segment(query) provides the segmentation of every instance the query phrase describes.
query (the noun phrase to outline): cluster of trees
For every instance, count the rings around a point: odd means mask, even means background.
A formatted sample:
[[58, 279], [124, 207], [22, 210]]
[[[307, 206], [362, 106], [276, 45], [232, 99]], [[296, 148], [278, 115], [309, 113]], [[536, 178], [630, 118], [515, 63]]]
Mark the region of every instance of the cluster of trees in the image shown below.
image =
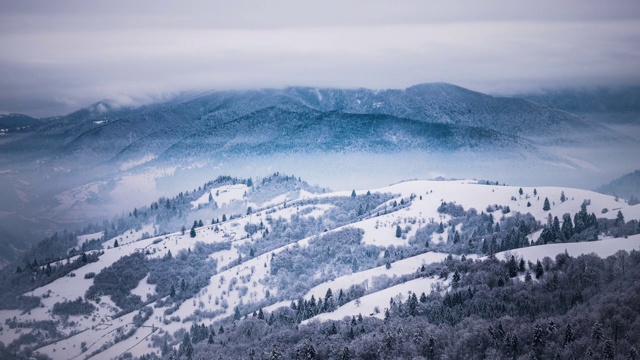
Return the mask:
[[94, 305], [88, 302], [84, 301], [82, 297], [78, 297], [78, 298], [72, 301], [56, 302], [53, 306], [52, 310], [52, 314], [57, 315], [67, 316], [74, 315], [89, 315], [96, 309]]
[[378, 255], [385, 249], [375, 246], [361, 244], [363, 233], [362, 229], [350, 228], [345, 228], [338, 231], [327, 233], [319, 237], [310, 240], [308, 245], [303, 247], [294, 246], [293, 248], [283, 251], [274, 256], [271, 261], [271, 281], [278, 289], [279, 296], [290, 299], [299, 297], [316, 285], [332, 278], [377, 266], [380, 260]]
[[310, 185], [295, 175], [286, 175], [276, 172], [270, 176], [262, 178], [259, 182], [259, 186], [254, 186], [254, 187], [250, 195], [252, 201], [259, 204], [270, 200], [282, 194], [303, 190], [313, 193], [324, 193], [328, 191], [328, 189]]
[[329, 204], [333, 206], [320, 217], [306, 216], [302, 213], [292, 215], [289, 220], [281, 217], [275, 219], [269, 216], [265, 217], [266, 225], [262, 221], [258, 226], [261, 231], [264, 227], [263, 236], [248, 244], [240, 245], [238, 249], [246, 259], [253, 249], [254, 257], [279, 247], [328, 230], [351, 223], [377, 208], [392, 198], [392, 194], [369, 193], [354, 197], [336, 197], [298, 201], [293, 205], [283, 205], [300, 207], [310, 205]]
[[299, 298], [297, 302], [292, 301], [290, 307], [295, 313], [295, 319], [298, 323], [311, 318], [319, 314], [333, 311], [339, 307], [353, 300], [363, 296], [366, 293], [364, 287], [360, 285], [353, 285], [345, 292], [341, 288], [335, 297], [331, 288], [328, 289], [324, 297], [324, 299], [320, 298], [316, 301], [315, 297], [313, 294], [309, 300]]
[[[48, 260], [50, 261], [40, 264], [36, 258], [31, 262], [26, 262], [25, 267], [18, 265], [14, 270], [10, 268], [2, 269], [0, 280], [0, 309], [19, 309], [27, 311], [40, 306], [40, 299], [36, 297], [21, 295], [27, 292], [50, 283], [64, 276], [73, 276], [73, 271], [89, 263], [97, 261], [100, 255], [99, 251], [90, 253], [83, 253], [78, 256], [72, 261], [70, 257], [56, 261]], [[49, 240], [58, 238], [54, 235]]]
[[[177, 350], [167, 349], [164, 358], [205, 359], [209, 358], [234, 359], [308, 359], [319, 358], [354, 359], [404, 358], [442, 359], [446, 358], [473, 359], [564, 359], [579, 358], [610, 359], [638, 359], [638, 345], [640, 341], [640, 308], [636, 305], [640, 285], [636, 280], [640, 274], [640, 252], [620, 252], [604, 260], [592, 254], [576, 257], [560, 254], [553, 260], [547, 257], [541, 261], [542, 275], [537, 279], [521, 280], [522, 272], [510, 277], [511, 259], [504, 261], [493, 259], [478, 261], [451, 258], [428, 269], [424, 274], [443, 273], [453, 277], [457, 272], [459, 279], [454, 291], [444, 294], [416, 295], [430, 289], [414, 289], [404, 302], [401, 298], [392, 299], [384, 320], [363, 317], [355, 314], [340, 321], [312, 322], [303, 326], [298, 324], [296, 310], [285, 307], [270, 314], [265, 313], [221, 324], [217, 333], [209, 326], [207, 341], [203, 341], [205, 331], [192, 329], [191, 335], [199, 331], [198, 341], [184, 342]], [[538, 266], [528, 263], [524, 273]], [[156, 359], [156, 355], [148, 354], [144, 359]]]
[[149, 265], [143, 253], [136, 252], [130, 255], [125, 256], [119, 259], [110, 266], [102, 269], [94, 278], [93, 283], [86, 292], [85, 297], [90, 300], [98, 301], [101, 296], [110, 296], [111, 300], [121, 309], [128, 312], [139, 306], [142, 302], [140, 296], [131, 294], [131, 290], [137, 287], [139, 282], [146, 276], [149, 270]]
[[[430, 222], [417, 230], [414, 238], [410, 239], [410, 245], [419, 246], [441, 252], [457, 254], [464, 254], [475, 253], [483, 255], [490, 255], [494, 253], [529, 246], [530, 244], [528, 236], [540, 228], [538, 221], [529, 213], [525, 214], [514, 212], [508, 217], [494, 218], [493, 212], [502, 208], [504, 213], [505, 207], [497, 206], [491, 206], [487, 207], [488, 212], [479, 213], [473, 208], [466, 210], [460, 205], [449, 202], [442, 202], [438, 209], [439, 213], [450, 215], [451, 219], [445, 223]], [[447, 241], [436, 244], [430, 244], [431, 237], [434, 232], [441, 233], [447, 233], [444, 237]]]
[[597, 240], [598, 228], [598, 222], [595, 213], [588, 214], [587, 207], [590, 201], [584, 201], [581, 206], [581, 210], [574, 215], [573, 222], [570, 214], [564, 214], [562, 224], [560, 222], [557, 216], [553, 217], [549, 213], [549, 218], [538, 240], [538, 244], [544, 244], [556, 242], [566, 242], [589, 241]]
[[[218, 243], [208, 244], [197, 242], [193, 251], [189, 249], [180, 251], [175, 257], [169, 252], [161, 259], [148, 259], [144, 254], [137, 252], [121, 258], [95, 275], [94, 282], [85, 294], [86, 299], [97, 300], [101, 296], [110, 296], [111, 300], [125, 313], [141, 307], [145, 303], [170, 294], [169, 301], [180, 302], [191, 297], [203, 287], [209, 284], [209, 278], [216, 273], [216, 260], [208, 258], [210, 254], [218, 251], [230, 249], [230, 243]], [[156, 294], [144, 302], [138, 295], [132, 295], [131, 292], [148, 273], [147, 283], [156, 285]]]

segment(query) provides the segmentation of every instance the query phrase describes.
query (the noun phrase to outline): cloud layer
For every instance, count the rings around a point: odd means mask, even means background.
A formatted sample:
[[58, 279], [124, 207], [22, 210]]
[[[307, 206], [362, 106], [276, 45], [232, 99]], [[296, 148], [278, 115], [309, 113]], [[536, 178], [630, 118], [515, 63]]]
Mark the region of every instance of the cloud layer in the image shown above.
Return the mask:
[[595, 1], [544, 1], [526, 5], [512, 1], [402, 2], [376, 1], [162, 2], [8, 1], [1, 1], [0, 11], [0, 112], [21, 112], [36, 116], [48, 116], [66, 113], [101, 99], [148, 99], [186, 90], [296, 86], [400, 88], [423, 82], [445, 81], [485, 92], [504, 93], [534, 90], [547, 87], [630, 84], [640, 82], [640, 3], [636, 1], [599, 2]]

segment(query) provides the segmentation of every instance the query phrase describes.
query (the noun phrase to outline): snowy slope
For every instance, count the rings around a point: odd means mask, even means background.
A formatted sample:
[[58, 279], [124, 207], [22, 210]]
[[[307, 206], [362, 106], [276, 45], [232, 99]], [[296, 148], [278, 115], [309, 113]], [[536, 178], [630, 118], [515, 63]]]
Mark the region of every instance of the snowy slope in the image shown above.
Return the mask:
[[[297, 213], [304, 212], [306, 217], [320, 217], [334, 207], [330, 204], [300, 205], [301, 201], [351, 196], [351, 191], [316, 194], [301, 191], [293, 197], [283, 193], [270, 200], [254, 203], [244, 194], [252, 191], [244, 185], [231, 185], [213, 189], [192, 203], [194, 211], [209, 203], [209, 193], [219, 206], [237, 203], [257, 209], [253, 214], [196, 229], [196, 237], [178, 232], [153, 237], [155, 227], [152, 223], [104, 242], [99, 261], [85, 265], [74, 272], [76, 277], [64, 277], [26, 294], [41, 297], [43, 306], [23, 315], [14, 310], [0, 310], [0, 322], [17, 316], [22, 321], [52, 320], [58, 322], [60, 318], [50, 313], [54, 303], [82, 297], [94, 281], [83, 276], [90, 272], [98, 273], [123, 256], [142, 251], [150, 258], [161, 258], [169, 252], [176, 255], [181, 250], [193, 249], [196, 242], [232, 244], [231, 249], [217, 252], [210, 256], [218, 262], [219, 272], [211, 277], [209, 285], [202, 288], [194, 298], [186, 301], [170, 316], [161, 315], [168, 308], [150, 303], [155, 312], [132, 337], [113, 344], [116, 335], [131, 328], [135, 311], [115, 319], [111, 317], [120, 310], [104, 295], [92, 316], [71, 316], [68, 323], [59, 329], [70, 336], [64, 340], [43, 347], [37, 350], [55, 359], [83, 358], [104, 345], [105, 349], [94, 358], [113, 358], [127, 351], [137, 356], [159, 349], [151, 347], [151, 335], [161, 329], [171, 334], [182, 328], [187, 329], [193, 325], [195, 311], [208, 311], [215, 315], [200, 320], [205, 326], [232, 315], [237, 305], [261, 304], [268, 312], [280, 306], [288, 306], [293, 299], [280, 298], [269, 273], [272, 256], [295, 246], [305, 247], [313, 236], [274, 249], [233, 266], [240, 255], [237, 246], [261, 240], [260, 231], [251, 237], [245, 231], [245, 225], [258, 223], [267, 216], [289, 219]], [[504, 215], [497, 210], [493, 217], [512, 216], [513, 212], [531, 213], [539, 222], [546, 223], [549, 214], [560, 217], [565, 213], [575, 214], [584, 200], [590, 200], [589, 211], [595, 212], [598, 217], [615, 218], [619, 209], [627, 219], [640, 219], [640, 206], [631, 206], [613, 197], [579, 189], [548, 187], [533, 188], [524, 186], [520, 195], [518, 186], [482, 185], [470, 180], [450, 181], [408, 181], [377, 189], [355, 189], [358, 196], [368, 191], [395, 194], [392, 199], [360, 220], [328, 231], [335, 232], [347, 227], [358, 228], [364, 231], [362, 243], [385, 247], [405, 245], [420, 227], [432, 221], [446, 221], [449, 217], [436, 212], [443, 200], [485, 212], [488, 205], [510, 206], [511, 213]], [[398, 277], [414, 273], [423, 265], [442, 261], [448, 254], [428, 252], [392, 262], [389, 269], [383, 266], [338, 277], [315, 286], [302, 297], [322, 298], [330, 287], [334, 293], [355, 284], [363, 284], [369, 293], [340, 307], [335, 311], [318, 315], [315, 320], [336, 319], [357, 315], [382, 317], [390, 298], [407, 298], [411, 292], [428, 293], [433, 289], [446, 291], [448, 282], [432, 278], [420, 278], [383, 289], [373, 289], [377, 279]], [[640, 234], [624, 239], [607, 239], [584, 243], [549, 244], [513, 250], [507, 254], [497, 254], [498, 257], [514, 255], [533, 261], [566, 251], [571, 255], [594, 252], [602, 256], [609, 256], [619, 250], [639, 249]], [[148, 285], [145, 277], [132, 292], [144, 299], [155, 292], [155, 286]], [[21, 330], [4, 328], [0, 335], [0, 341], [8, 345], [21, 335]], [[408, 204], [404, 208], [386, 213], [377, 211], [394, 202]], [[410, 228], [404, 238], [395, 236], [396, 225]], [[97, 233], [78, 237], [78, 243], [103, 235]], [[552, 203], [551, 210], [542, 210], [545, 197]], [[80, 350], [83, 342], [88, 348], [87, 353]], [[567, 199], [564, 203], [559, 200], [563, 192]], [[607, 213], [600, 213], [603, 208], [610, 209]], [[144, 239], [143, 233], [152, 237]], [[113, 247], [116, 239], [119, 247]]]

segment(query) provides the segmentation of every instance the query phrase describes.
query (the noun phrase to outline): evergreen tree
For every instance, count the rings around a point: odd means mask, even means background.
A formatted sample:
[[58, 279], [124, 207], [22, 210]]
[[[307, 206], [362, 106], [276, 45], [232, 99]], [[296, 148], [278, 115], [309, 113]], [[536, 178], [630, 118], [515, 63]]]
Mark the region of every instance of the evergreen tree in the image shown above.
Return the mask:
[[340, 360], [350, 360], [352, 359], [350, 351], [348, 347], [346, 346], [345, 345], [341, 354]]
[[252, 188], [254, 184], [253, 183], [252, 178], [248, 178], [247, 181], [247, 182], [246, 186], [250, 188]]
[[522, 196], [523, 194], [523, 190], [520, 186], [518, 193], [519, 191], [519, 195]]
[[398, 225], [397, 224], [396, 230], [396, 234], [395, 234], [397, 238], [400, 238], [402, 235], [402, 231], [400, 226]]
[[562, 203], [566, 201], [566, 197], [564, 193], [564, 191], [561, 192], [560, 200]]
[[433, 336], [430, 336], [428, 343], [427, 353], [428, 357], [428, 359], [435, 359], [435, 351], [436, 353], [435, 344], [435, 338], [434, 340]]
[[222, 222], [226, 222], [227, 220], [226, 214], [223, 214], [222, 218]]
[[354, 198], [356, 197], [356, 193], [355, 190], [352, 190], [351, 197]]
[[591, 337], [596, 343], [603, 339], [603, 330], [601, 325], [600, 322], [596, 322], [592, 328]]
[[119, 244], [117, 238], [114, 243], [114, 248], [120, 247], [119, 246]]
[[562, 231], [565, 238], [565, 239], [569, 240], [574, 234], [574, 229], [573, 224], [571, 220], [571, 216], [569, 214], [565, 214], [563, 218]]
[[272, 347], [271, 356], [271, 360], [280, 360], [284, 358], [282, 353], [278, 346], [275, 344], [273, 344]]
[[603, 358], [606, 359], [614, 359], [614, 349], [613, 345], [611, 341], [607, 339], [605, 342], [603, 349]]
[[575, 339], [572, 328], [570, 324], [567, 324], [567, 328], [566, 328], [564, 337], [563, 346], [565, 346], [570, 343], [574, 341]]
[[190, 236], [191, 238], [195, 238], [196, 236], [196, 232], [195, 227], [192, 227], [190, 231]]
[[454, 273], [452, 280], [454, 288], [455, 286], [456, 288], [459, 283], [460, 279], [460, 275], [457, 269]]
[[537, 347], [537, 346], [541, 346], [544, 345], [544, 333], [540, 324], [536, 324], [534, 328], [533, 337], [533, 345]]
[[456, 230], [454, 234], [453, 242], [454, 244], [458, 244], [461, 240], [459, 232]]
[[544, 211], [549, 211], [551, 207], [548, 198], [545, 197], [543, 208]]
[[624, 217], [621, 211], [622, 210], [619, 210], [616, 217], [615, 224], [616, 226], [623, 225], [625, 222]]
[[409, 313], [411, 316], [415, 316], [417, 312], [418, 299], [414, 291], [410, 297], [408, 301], [409, 309]]
[[512, 278], [517, 276], [518, 271], [518, 267], [514, 256], [512, 255], [510, 259], [507, 263], [507, 269], [510, 277]]
[[538, 260], [535, 267], [535, 275], [536, 279], [540, 279], [543, 275], [544, 274], [544, 270], [542, 265], [540, 261]]
[[186, 332], [183, 338], [183, 340], [180, 347], [180, 354], [190, 360], [193, 356], [193, 346], [190, 337], [189, 332]]

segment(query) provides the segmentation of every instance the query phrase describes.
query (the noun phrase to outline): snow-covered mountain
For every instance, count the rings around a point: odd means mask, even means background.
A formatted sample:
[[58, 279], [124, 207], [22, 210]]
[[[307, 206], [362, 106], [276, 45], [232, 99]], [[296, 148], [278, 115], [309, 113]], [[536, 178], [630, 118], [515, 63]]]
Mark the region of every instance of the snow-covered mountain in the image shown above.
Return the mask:
[[[76, 228], [88, 220], [104, 219], [127, 208], [192, 187], [220, 174], [231, 174], [246, 177], [287, 169], [339, 189], [349, 185], [344, 182], [331, 182], [335, 179], [354, 179], [367, 172], [368, 186], [379, 186], [404, 179], [443, 176], [472, 178], [479, 177], [526, 184], [563, 184], [591, 188], [637, 166], [635, 158], [625, 156], [612, 162], [612, 155], [636, 151], [639, 145], [633, 137], [564, 111], [523, 99], [491, 96], [449, 84], [437, 83], [390, 90], [293, 88], [235, 91], [218, 91], [180, 95], [170, 100], [134, 107], [105, 100], [65, 116], [41, 120], [29, 127], [5, 131], [0, 141], [0, 180], [5, 186], [0, 189], [0, 216], [1, 252], [7, 259], [28, 247], [29, 240], [40, 239], [54, 229]], [[328, 169], [343, 175], [335, 178]]]
[[[507, 186], [492, 182], [463, 180], [435, 181], [408, 181], [376, 189], [356, 188], [351, 191], [332, 192], [308, 185], [295, 176], [274, 175], [263, 179], [247, 180], [223, 177], [171, 198], [163, 198], [115, 218], [112, 222], [87, 228], [83, 235], [59, 234], [33, 251], [50, 256], [29, 258], [16, 269], [4, 270], [0, 338], [10, 352], [45, 354], [54, 359], [111, 358], [170, 355], [172, 351], [187, 357], [186, 348], [204, 340], [199, 331], [205, 328], [204, 337], [211, 336], [210, 345], [224, 344], [222, 331], [233, 332], [259, 319], [270, 324], [287, 317], [304, 332], [305, 326], [318, 326], [316, 320], [336, 320], [356, 323], [356, 318], [384, 319], [418, 294], [437, 297], [457, 294], [461, 275], [446, 265], [459, 261], [460, 266], [489, 258], [522, 264], [506, 280], [515, 286], [553, 281], [536, 272], [550, 272], [550, 261], [561, 253], [574, 257], [592, 252], [604, 257], [640, 248], [640, 207], [627, 204], [623, 199], [575, 188]], [[547, 257], [544, 270], [533, 265]], [[61, 251], [67, 258], [57, 259]]]

